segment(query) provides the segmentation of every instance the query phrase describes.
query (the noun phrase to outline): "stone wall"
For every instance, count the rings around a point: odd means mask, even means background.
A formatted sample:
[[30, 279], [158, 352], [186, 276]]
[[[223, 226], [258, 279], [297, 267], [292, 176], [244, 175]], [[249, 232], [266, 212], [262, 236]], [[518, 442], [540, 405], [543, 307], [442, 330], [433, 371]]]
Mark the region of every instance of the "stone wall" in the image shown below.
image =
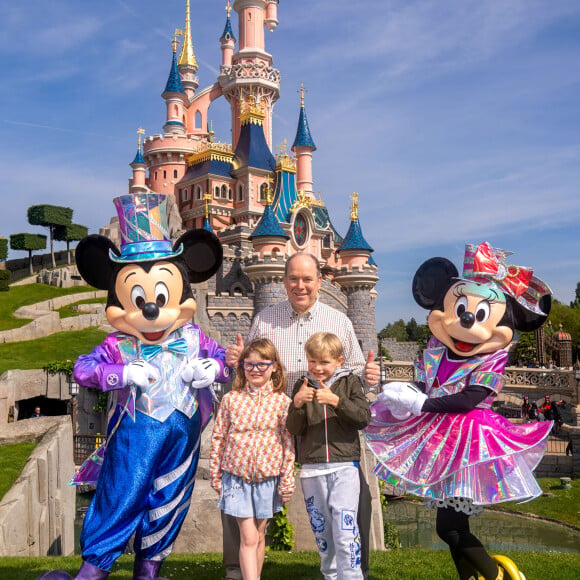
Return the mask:
[[393, 361], [410, 362], [417, 360], [417, 356], [422, 351], [417, 342], [399, 342], [394, 338], [385, 338], [381, 341], [383, 347], [388, 351]]
[[41, 439], [26, 463], [19, 478], [0, 502], [0, 556], [17, 556], [24, 557], [73, 554], [74, 548], [75, 489], [67, 484], [74, 472], [72, 431], [70, 417], [43, 417], [0, 426], [0, 444], [10, 444]]

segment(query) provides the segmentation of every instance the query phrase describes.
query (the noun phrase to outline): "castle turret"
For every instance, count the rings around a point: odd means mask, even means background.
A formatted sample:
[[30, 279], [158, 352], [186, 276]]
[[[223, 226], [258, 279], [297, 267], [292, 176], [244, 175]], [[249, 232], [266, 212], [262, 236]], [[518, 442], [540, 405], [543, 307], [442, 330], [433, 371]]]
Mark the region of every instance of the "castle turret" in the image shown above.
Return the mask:
[[198, 66], [195, 56], [192, 42], [190, 20], [191, 22], [190, 11], [190, 0], [186, 0], [186, 14], [185, 25], [182, 34], [183, 40], [180, 55], [178, 62], [178, 70], [181, 77], [181, 82], [189, 101], [191, 101], [195, 92], [199, 85], [199, 81], [197, 76]]
[[230, 15], [231, 13], [231, 7], [230, 0], [228, 0], [226, 9], [227, 13], [227, 17], [224, 31], [220, 39], [222, 54], [222, 66], [231, 66], [236, 40], [232, 31]]
[[172, 63], [169, 75], [164, 92], [161, 94], [166, 103], [166, 122], [164, 126], [164, 130], [165, 134], [176, 134], [181, 135], [185, 134], [184, 113], [183, 115], [184, 105], [188, 100], [183, 87], [177, 65], [177, 36], [178, 32], [175, 33], [172, 43], [173, 47]]
[[271, 33], [276, 28], [278, 24], [277, 15], [277, 11], [279, 0], [267, 0], [265, 25]]
[[130, 165], [133, 170], [133, 175], [130, 184], [130, 192], [133, 193], [147, 192], [149, 189], [146, 184], [146, 170], [147, 166], [144, 160], [141, 149], [141, 136], [145, 133], [145, 129], [139, 128], [137, 132], [138, 134], [138, 148], [134, 159]]
[[314, 197], [313, 188], [312, 157], [312, 152], [316, 150], [310, 131], [304, 103], [304, 95], [305, 91], [302, 83], [300, 88], [301, 100], [300, 113], [296, 136], [292, 148], [296, 156], [296, 178], [298, 191], [302, 191], [310, 196]]
[[377, 352], [375, 312], [375, 295], [373, 290], [378, 280], [377, 267], [369, 262], [370, 255], [373, 250], [364, 238], [358, 216], [358, 195], [355, 191], [351, 197], [352, 201], [350, 218], [351, 222], [348, 232], [337, 251], [341, 260], [342, 265], [337, 271], [333, 280], [342, 287], [347, 297], [347, 315], [351, 321], [365, 354], [370, 350]]

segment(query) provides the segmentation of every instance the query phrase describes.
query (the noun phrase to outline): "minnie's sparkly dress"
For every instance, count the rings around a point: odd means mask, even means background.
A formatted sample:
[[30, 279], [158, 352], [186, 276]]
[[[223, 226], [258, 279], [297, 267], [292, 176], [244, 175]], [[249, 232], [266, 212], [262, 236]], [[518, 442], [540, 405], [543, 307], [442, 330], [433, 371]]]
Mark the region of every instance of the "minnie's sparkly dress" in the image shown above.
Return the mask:
[[415, 365], [415, 382], [424, 383], [429, 398], [442, 397], [460, 392], [470, 385], [485, 386], [492, 393], [470, 411], [465, 413], [425, 412], [402, 421], [395, 419], [386, 406], [377, 400], [371, 407], [372, 417], [371, 423], [364, 431], [366, 442], [378, 460], [374, 473], [401, 491], [423, 497], [431, 504], [439, 507], [453, 506], [458, 510], [472, 513], [479, 510], [473, 507], [513, 500], [526, 501], [539, 496], [542, 492], [532, 473], [542, 458], [552, 425], [549, 421], [516, 425], [491, 410], [491, 404], [505, 382], [503, 374], [507, 361], [507, 352], [503, 349], [492, 353], [461, 360], [450, 359], [447, 355], [448, 349], [434, 337], [428, 343], [422, 360]]

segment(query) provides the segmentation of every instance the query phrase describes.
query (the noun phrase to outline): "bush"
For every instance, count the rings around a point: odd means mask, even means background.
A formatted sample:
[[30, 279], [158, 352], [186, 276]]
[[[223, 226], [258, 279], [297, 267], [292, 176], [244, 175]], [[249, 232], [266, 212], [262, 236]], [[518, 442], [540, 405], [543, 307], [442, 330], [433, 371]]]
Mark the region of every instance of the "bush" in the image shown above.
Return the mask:
[[7, 291], [10, 289], [9, 286], [11, 274], [10, 271], [6, 270], [0, 270], [0, 291]]

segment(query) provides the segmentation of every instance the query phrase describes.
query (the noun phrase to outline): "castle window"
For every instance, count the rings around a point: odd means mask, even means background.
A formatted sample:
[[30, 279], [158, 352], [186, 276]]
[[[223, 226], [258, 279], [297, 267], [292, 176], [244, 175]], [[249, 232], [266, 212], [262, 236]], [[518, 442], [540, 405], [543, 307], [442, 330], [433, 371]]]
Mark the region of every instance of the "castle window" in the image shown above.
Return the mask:
[[215, 199], [219, 199], [220, 195], [220, 187], [218, 186], [216, 186], [214, 192], [214, 197]]
[[221, 188], [221, 196], [223, 199], [227, 199], [228, 198], [228, 194], [227, 187], [224, 183]]
[[267, 196], [268, 190], [268, 185], [267, 183], [263, 183], [260, 187], [259, 200], [262, 203], [266, 203]]
[[177, 179], [178, 175], [178, 171], [175, 169], [174, 168], [173, 175], [174, 179]]
[[167, 172], [165, 169], [163, 172], [163, 178], [166, 179], [167, 177]]
[[242, 183], [239, 183], [237, 186], [237, 190], [236, 201], [239, 202], [243, 202], [244, 200], [244, 187]]
[[195, 197], [197, 200], [201, 200], [203, 195], [202, 193], [202, 189], [200, 185], [197, 185], [195, 188]]
[[229, 201], [233, 201], [233, 194], [232, 189], [230, 186], [228, 189], [228, 195], [227, 197]]
[[202, 121], [202, 117], [200, 112], [198, 110], [195, 115], [195, 128], [197, 128], [197, 129], [201, 128]]
[[182, 201], [188, 201], [189, 199], [189, 193], [187, 188], [186, 187], [183, 191], [182, 197]]

